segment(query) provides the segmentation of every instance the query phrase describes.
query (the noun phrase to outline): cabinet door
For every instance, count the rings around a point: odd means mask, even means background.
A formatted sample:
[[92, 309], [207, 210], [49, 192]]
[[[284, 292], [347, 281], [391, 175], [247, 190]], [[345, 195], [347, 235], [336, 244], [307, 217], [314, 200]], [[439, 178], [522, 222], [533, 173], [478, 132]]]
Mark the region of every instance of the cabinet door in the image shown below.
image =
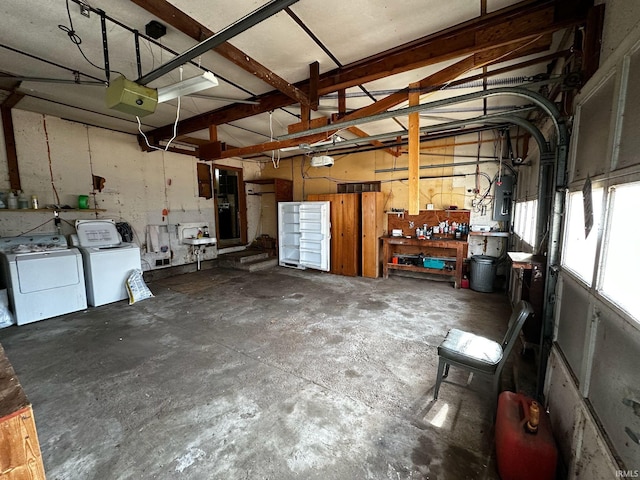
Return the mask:
[[330, 207], [329, 202], [302, 202], [299, 208], [300, 246], [300, 265], [307, 268], [312, 268], [324, 271], [330, 271], [330, 241], [331, 237], [330, 232]]
[[362, 200], [362, 273], [362, 277], [378, 278], [381, 270], [380, 245], [380, 237], [384, 236], [384, 231], [386, 223], [386, 217], [384, 213], [384, 194], [381, 192], [362, 192]]
[[331, 234], [331, 273], [349, 276], [356, 276], [360, 275], [361, 257], [361, 229], [360, 194], [313, 194], [308, 196], [308, 200], [330, 202]]

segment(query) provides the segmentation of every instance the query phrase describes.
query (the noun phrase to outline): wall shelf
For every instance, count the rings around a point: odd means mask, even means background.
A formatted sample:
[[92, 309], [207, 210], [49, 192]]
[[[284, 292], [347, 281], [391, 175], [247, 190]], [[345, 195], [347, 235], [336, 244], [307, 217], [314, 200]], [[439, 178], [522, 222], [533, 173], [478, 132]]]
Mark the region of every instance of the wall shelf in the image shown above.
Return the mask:
[[24, 213], [47, 212], [92, 212], [90, 213], [106, 212], [106, 209], [96, 209], [92, 208], [82, 209], [73, 209], [61, 208], [57, 209], [53, 208], [42, 208], [34, 209], [30, 208], [26, 209], [0, 209], [0, 212], [15, 212]]

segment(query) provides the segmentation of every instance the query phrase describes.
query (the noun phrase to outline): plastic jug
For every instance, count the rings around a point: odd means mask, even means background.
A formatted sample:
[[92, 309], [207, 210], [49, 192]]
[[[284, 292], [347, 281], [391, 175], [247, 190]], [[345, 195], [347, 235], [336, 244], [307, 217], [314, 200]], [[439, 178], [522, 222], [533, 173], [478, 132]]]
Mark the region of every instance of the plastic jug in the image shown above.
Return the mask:
[[17, 209], [18, 207], [18, 200], [16, 196], [15, 196], [13, 192], [10, 192], [8, 196], [7, 205], [9, 209]]
[[20, 192], [18, 198], [18, 208], [21, 209], [28, 209], [29, 207], [29, 200], [25, 194], [23, 193], [25, 192]]

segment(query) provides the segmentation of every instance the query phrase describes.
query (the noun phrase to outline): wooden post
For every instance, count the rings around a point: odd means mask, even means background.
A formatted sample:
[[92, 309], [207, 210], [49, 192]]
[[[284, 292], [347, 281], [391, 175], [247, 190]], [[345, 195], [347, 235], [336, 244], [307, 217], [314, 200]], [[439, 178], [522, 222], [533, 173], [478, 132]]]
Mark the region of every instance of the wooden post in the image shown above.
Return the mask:
[[338, 90], [338, 117], [341, 118], [345, 116], [346, 114], [346, 91], [345, 89], [342, 89]]
[[319, 83], [319, 62], [315, 61], [309, 65], [310, 76], [309, 79], [309, 91], [308, 95], [309, 101], [309, 106], [311, 110], [318, 111], [319, 101], [318, 87]]
[[5, 143], [9, 180], [11, 190], [22, 190], [18, 164], [17, 153], [15, 141], [14, 128], [11, 110], [25, 95], [21, 93], [13, 92], [5, 100], [0, 106], [0, 113], [2, 121]]
[[[420, 136], [420, 125], [419, 112], [409, 114], [409, 118], [408, 171], [409, 184], [408, 189], [408, 211], [409, 215], [418, 215], [420, 207], [419, 171], [420, 163], [420, 146], [419, 142]], [[420, 100], [419, 83], [413, 83], [409, 85], [410, 90], [408, 98], [409, 100], [409, 106], [413, 106], [418, 105]]]

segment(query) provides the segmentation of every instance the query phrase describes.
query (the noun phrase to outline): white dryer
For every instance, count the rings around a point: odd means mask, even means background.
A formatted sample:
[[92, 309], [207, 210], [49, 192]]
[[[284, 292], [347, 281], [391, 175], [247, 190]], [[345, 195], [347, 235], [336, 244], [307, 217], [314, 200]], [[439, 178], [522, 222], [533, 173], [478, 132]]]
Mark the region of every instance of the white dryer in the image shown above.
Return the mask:
[[141, 269], [140, 249], [136, 244], [122, 242], [114, 221], [110, 219], [99, 220], [77, 220], [75, 224], [77, 234], [72, 239], [72, 244], [76, 245], [82, 255], [84, 267], [87, 301], [90, 306], [98, 306], [129, 298], [126, 287], [126, 281], [132, 270]]
[[2, 274], [0, 280], [3, 288], [7, 288], [10, 306], [18, 326], [84, 309], [87, 305], [81, 253], [76, 248], [68, 248], [66, 237], [59, 235], [39, 234], [27, 236], [0, 238], [0, 258], [2, 262]]

